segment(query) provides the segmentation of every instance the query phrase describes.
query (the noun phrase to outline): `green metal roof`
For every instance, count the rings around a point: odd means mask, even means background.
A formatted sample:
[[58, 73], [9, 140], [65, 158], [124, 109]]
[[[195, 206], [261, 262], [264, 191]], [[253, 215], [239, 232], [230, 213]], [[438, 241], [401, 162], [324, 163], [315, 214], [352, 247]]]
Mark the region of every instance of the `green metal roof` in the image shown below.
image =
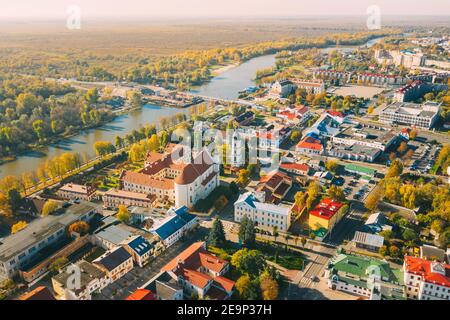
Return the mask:
[[353, 164], [346, 164], [345, 167], [346, 170], [349, 171], [357, 172], [363, 174], [363, 175], [374, 176], [376, 172], [376, 170], [366, 167]]

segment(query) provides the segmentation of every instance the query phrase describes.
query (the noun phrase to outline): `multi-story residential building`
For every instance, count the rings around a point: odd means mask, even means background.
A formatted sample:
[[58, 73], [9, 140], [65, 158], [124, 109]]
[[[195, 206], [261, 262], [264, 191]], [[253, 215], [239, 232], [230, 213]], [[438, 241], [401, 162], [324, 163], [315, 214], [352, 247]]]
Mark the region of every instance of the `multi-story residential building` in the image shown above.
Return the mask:
[[254, 221], [255, 225], [261, 228], [266, 228], [271, 230], [273, 227], [277, 227], [280, 231], [286, 231], [289, 229], [291, 222], [291, 208], [286, 206], [270, 204], [271, 203], [264, 203], [263, 199], [264, 195], [260, 195], [251, 193], [252, 192], [248, 192], [241, 195], [238, 200], [234, 204], [234, 220], [239, 223], [245, 215], [246, 216]]
[[431, 129], [437, 120], [438, 120], [440, 111], [440, 104], [435, 102], [427, 102], [420, 104], [397, 102], [386, 106], [380, 111], [379, 117], [379, 121], [384, 123], [408, 125], [426, 129]]
[[19, 274], [19, 271], [26, 269], [31, 265], [34, 265], [40, 261], [39, 254], [45, 249], [51, 248], [67, 238], [67, 227], [74, 222], [79, 221], [84, 221], [89, 222], [101, 210], [101, 206], [86, 202], [80, 200], [80, 203], [68, 204], [62, 209], [60, 213], [36, 219], [28, 224], [26, 228], [14, 234], [12, 234], [0, 240], [0, 279], [10, 279]]
[[40, 286], [30, 291], [25, 293], [18, 298], [18, 300], [27, 300], [34, 301], [32, 300], [45, 301], [52, 301], [56, 300], [55, 298], [48, 288], [44, 286]]
[[332, 70], [318, 69], [313, 72], [313, 74], [316, 79], [329, 80], [334, 80], [336, 79], [341, 80], [345, 83], [351, 81], [352, 73], [350, 72]]
[[70, 183], [64, 185], [57, 191], [57, 195], [62, 198], [68, 200], [75, 200], [77, 199], [81, 200], [90, 201], [95, 198], [96, 194], [96, 188], [92, 186], [86, 185], [82, 185]]
[[381, 86], [394, 85], [401, 85], [405, 83], [406, 82], [406, 78], [400, 76], [372, 73], [358, 73], [357, 76], [357, 81], [363, 84], [369, 84]]
[[450, 265], [434, 261], [425, 260], [417, 257], [405, 256], [403, 265], [404, 281], [406, 288], [407, 297], [411, 299], [426, 300], [450, 300]]
[[394, 101], [399, 102], [407, 102], [415, 100], [419, 98], [425, 93], [427, 92], [427, 87], [428, 89], [429, 85], [419, 80], [416, 80], [411, 83], [404, 86], [395, 91], [394, 96]]
[[[72, 265], [70, 270], [66, 269], [61, 272], [52, 278], [52, 283], [53, 289], [57, 296], [57, 300], [91, 300], [94, 293], [99, 292], [109, 284], [110, 280], [106, 273], [95, 265], [83, 260], [81, 260], [75, 264], [75, 269]], [[79, 276], [76, 280], [73, 276]], [[77, 271], [73, 270], [79, 270], [79, 274]]]
[[165, 247], [169, 247], [177, 241], [197, 224], [198, 220], [197, 216], [189, 213], [189, 209], [185, 206], [177, 208], [171, 208], [167, 213], [168, 217], [159, 224], [151, 229], [151, 232], [157, 235], [161, 240], [164, 243]]
[[168, 273], [183, 289], [185, 297], [194, 294], [201, 298], [208, 297], [215, 300], [224, 300], [229, 298], [232, 294], [235, 282], [223, 276], [228, 272], [230, 267], [229, 262], [213, 255], [207, 251], [205, 242], [196, 242], [189, 247], [163, 267], [162, 270]]
[[424, 66], [426, 61], [426, 57], [420, 52], [412, 52], [407, 50], [397, 51], [393, 50], [389, 51], [381, 49], [375, 51], [375, 58], [378, 63], [387, 65], [394, 64], [398, 66], [403, 66], [407, 68], [417, 67]]
[[121, 205], [130, 206], [134, 206], [148, 208], [152, 207], [153, 203], [156, 199], [155, 195], [136, 192], [122, 190], [110, 189], [103, 194], [103, 202], [105, 208], [116, 208]]
[[183, 300], [184, 295], [183, 292], [183, 288], [173, 276], [166, 271], [162, 271], [154, 277], [142, 287], [156, 294], [156, 300]]
[[127, 240], [123, 243], [124, 248], [131, 254], [135, 263], [142, 268], [149, 263], [150, 258], [154, 255], [154, 251], [155, 247], [151, 244], [142, 236], [139, 235]]
[[[150, 152], [146, 161], [145, 167], [141, 172], [123, 171], [120, 178], [123, 190], [147, 194], [155, 195], [158, 200], [174, 203], [176, 207], [184, 206], [193, 207], [198, 200], [206, 198], [219, 184], [219, 164], [214, 161], [208, 151], [205, 149], [197, 153], [193, 158], [192, 162], [187, 162], [184, 149], [175, 147], [168, 152], [162, 154], [155, 152]], [[184, 155], [179, 156], [180, 152]]]
[[249, 125], [255, 118], [255, 116], [254, 112], [250, 111], [247, 111], [235, 117], [233, 120], [236, 126], [240, 127]]
[[118, 247], [109, 251], [108, 251], [98, 258], [93, 261], [96, 266], [105, 272], [107, 276], [110, 280], [110, 282], [114, 282], [122, 277], [133, 269], [133, 259], [131, 254], [123, 247]]
[[405, 299], [402, 274], [401, 270], [392, 268], [388, 262], [364, 256], [353, 255], [340, 251], [336, 256], [331, 259], [325, 271], [325, 276], [328, 280], [328, 287], [333, 290], [339, 290], [371, 300], [401, 300]]

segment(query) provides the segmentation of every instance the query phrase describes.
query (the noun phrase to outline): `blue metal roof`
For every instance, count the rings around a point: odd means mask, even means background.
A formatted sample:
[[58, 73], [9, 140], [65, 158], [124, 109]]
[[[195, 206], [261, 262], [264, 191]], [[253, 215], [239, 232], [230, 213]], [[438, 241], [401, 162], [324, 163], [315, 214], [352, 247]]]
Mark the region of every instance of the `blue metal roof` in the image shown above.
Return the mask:
[[190, 215], [188, 208], [184, 206], [173, 210], [175, 215], [158, 227], [154, 232], [157, 233], [160, 238], [164, 240], [182, 228], [191, 221], [197, 217], [191, 213]]
[[140, 256], [141, 256], [147, 253], [153, 247], [146, 239], [141, 236], [139, 236], [127, 244], [129, 245], [128, 246]]

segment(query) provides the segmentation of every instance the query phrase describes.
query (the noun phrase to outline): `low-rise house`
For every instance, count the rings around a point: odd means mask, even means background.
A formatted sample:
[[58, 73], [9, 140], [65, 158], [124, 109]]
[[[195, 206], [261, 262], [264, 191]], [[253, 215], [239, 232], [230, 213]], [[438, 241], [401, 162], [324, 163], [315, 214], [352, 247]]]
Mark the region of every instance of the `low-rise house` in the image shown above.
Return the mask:
[[151, 232], [157, 235], [167, 248], [169, 247], [177, 241], [197, 224], [198, 218], [194, 215], [189, 213], [189, 209], [184, 206], [179, 208], [171, 208], [168, 212], [169, 217], [163, 220], [159, 225], [154, 227]]
[[371, 233], [376, 234], [382, 231], [387, 230], [392, 230], [392, 226], [388, 225], [387, 224], [388, 220], [384, 214], [385, 213], [379, 212], [378, 213], [374, 213], [369, 216], [364, 224], [363, 228], [362, 226], [362, 231]]
[[378, 252], [381, 247], [383, 246], [384, 242], [384, 237], [374, 234], [364, 232], [356, 231], [353, 240], [352, 240], [355, 245], [356, 248], [366, 249], [367, 250], [375, 252]]
[[291, 131], [291, 127], [281, 126], [276, 127], [270, 126], [267, 130], [259, 131], [258, 130], [256, 134], [258, 138], [258, 145], [260, 149], [273, 150], [278, 150], [280, 146], [289, 136]]
[[[66, 269], [52, 278], [52, 283], [53, 289], [59, 300], [91, 300], [94, 293], [98, 293], [110, 283], [110, 279], [105, 272], [95, 265], [83, 260], [82, 260], [73, 265], [69, 265], [70, 270], [66, 268]], [[77, 279], [73, 278], [79, 275]], [[73, 270], [79, 270], [79, 274], [77, 271]]]
[[250, 124], [255, 118], [255, 114], [251, 111], [247, 111], [242, 114], [234, 118], [234, 123], [238, 126], [245, 126]]
[[55, 298], [48, 288], [44, 286], [40, 286], [22, 295], [17, 299], [20, 300], [32, 300], [47, 301], [51, 301], [56, 300]]
[[322, 230], [326, 232], [330, 232], [334, 227], [346, 213], [344, 203], [333, 200], [329, 198], [325, 198], [312, 210], [309, 213], [309, 217], [308, 224], [311, 229], [315, 231]]
[[271, 203], [279, 203], [288, 193], [292, 186], [292, 178], [285, 174], [280, 171], [275, 171], [275, 172], [262, 177], [256, 187], [256, 191], [264, 194], [264, 202]]
[[124, 242], [124, 247], [132, 256], [135, 263], [141, 267], [144, 267], [149, 262], [150, 258], [154, 255], [154, 251], [155, 247], [147, 241], [144, 237], [140, 236], [136, 236]]
[[322, 144], [321, 141], [310, 136], [307, 136], [301, 140], [296, 146], [296, 147], [295, 151], [301, 154], [306, 154], [319, 155], [323, 153], [324, 149]]
[[301, 124], [306, 122], [312, 115], [312, 114], [307, 106], [299, 105], [301, 106], [289, 107], [285, 108], [279, 111], [276, 116], [281, 119], [287, 122], [288, 123], [297, 124]]
[[71, 183], [67, 183], [60, 188], [56, 193], [60, 197], [67, 200], [75, 200], [79, 199], [80, 200], [89, 201], [93, 200], [96, 196], [96, 188], [92, 186], [88, 185], [82, 185]]
[[403, 270], [404, 274], [404, 282], [406, 286], [406, 293], [408, 298], [422, 300], [450, 300], [450, 265], [435, 261], [431, 261], [416, 257], [406, 256], [404, 258]]
[[101, 269], [106, 272], [107, 275], [111, 282], [114, 282], [122, 277], [127, 273], [133, 269], [133, 258], [124, 247], [118, 247], [105, 253], [100, 257], [94, 260], [93, 263]]
[[145, 289], [141, 289], [138, 289], [127, 297], [125, 300], [136, 300], [140, 301], [149, 300], [157, 300], [156, 296], [152, 291]]
[[401, 270], [392, 268], [388, 262], [364, 256], [358, 256], [341, 252], [331, 259], [325, 271], [325, 276], [328, 280], [328, 287], [332, 289], [346, 292], [372, 300], [400, 300], [404, 298], [403, 276]]
[[300, 163], [294, 162], [292, 163], [281, 163], [280, 168], [281, 169], [290, 173], [296, 174], [299, 175], [308, 175], [310, 171], [310, 167], [306, 164], [304, 163]]
[[22, 200], [19, 206], [18, 211], [20, 214], [30, 215], [34, 217], [38, 217], [42, 215], [42, 211], [45, 204], [48, 200], [49, 199], [42, 198], [38, 196], [36, 197], [27, 197]]
[[142, 287], [152, 292], [154, 292], [157, 300], [183, 300], [183, 289], [175, 278], [171, 276], [168, 272], [162, 271]]
[[290, 207], [265, 203], [259, 199], [255, 195], [250, 192], [241, 195], [238, 200], [234, 204], [234, 220], [239, 223], [245, 215], [246, 216], [252, 219], [257, 227], [266, 228], [271, 230], [273, 227], [277, 227], [280, 231], [288, 231], [291, 221], [291, 209]]
[[213, 255], [207, 251], [205, 242], [198, 242], [193, 244], [162, 268], [162, 271], [165, 271], [179, 283], [183, 288], [185, 296], [197, 295], [200, 298], [208, 297], [217, 300], [225, 300], [232, 296], [235, 282], [223, 276], [229, 271], [229, 262]]
[[140, 207], [151, 208], [153, 204], [156, 199], [156, 196], [149, 194], [135, 192], [123, 190], [111, 189], [104, 193], [103, 197], [104, 207], [107, 208], [116, 208], [121, 205], [130, 206], [136, 206]]
[[118, 247], [123, 243], [132, 239], [135, 235], [131, 232], [120, 226], [122, 225], [110, 225], [98, 231], [94, 235], [94, 240], [97, 245], [107, 250], [111, 250]]

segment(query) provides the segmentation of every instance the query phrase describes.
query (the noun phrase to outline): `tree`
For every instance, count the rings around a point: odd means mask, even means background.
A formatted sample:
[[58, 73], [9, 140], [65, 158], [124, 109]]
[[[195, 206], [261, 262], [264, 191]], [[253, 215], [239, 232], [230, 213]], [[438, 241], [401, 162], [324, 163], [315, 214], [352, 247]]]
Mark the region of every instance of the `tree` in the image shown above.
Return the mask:
[[404, 141], [402, 141], [397, 149], [397, 152], [401, 155], [405, 153], [408, 149], [408, 146], [406, 142]]
[[16, 223], [11, 227], [11, 233], [14, 234], [18, 232], [27, 227], [27, 225], [28, 225], [26, 221], [20, 221]]
[[120, 221], [124, 223], [129, 223], [131, 219], [131, 215], [126, 206], [124, 205], [119, 205], [118, 209], [117, 218]]
[[237, 280], [235, 285], [237, 290], [239, 294], [242, 299], [248, 299], [249, 294], [251, 285], [251, 279], [249, 275], [245, 274], [240, 277]]
[[306, 203], [307, 196], [304, 192], [300, 191], [296, 193], [294, 197], [295, 203], [295, 204], [299, 209], [304, 207]]
[[389, 247], [389, 255], [394, 258], [399, 258], [401, 253], [400, 249], [396, 246], [393, 245]]
[[238, 236], [240, 241], [243, 242], [244, 242], [245, 238], [245, 234], [247, 226], [248, 220], [248, 219], [247, 215], [244, 215], [241, 220], [240, 222]]
[[12, 209], [8, 198], [2, 193], [0, 193], [0, 215], [7, 217], [10, 217], [12, 214]]
[[241, 273], [246, 274], [252, 277], [259, 275], [266, 266], [265, 258], [260, 251], [254, 250], [250, 250], [245, 248], [235, 252], [232, 256], [231, 260], [231, 264], [238, 269]]
[[56, 273], [62, 269], [63, 267], [69, 263], [69, 260], [65, 257], [60, 257], [56, 259], [49, 265], [49, 269], [51, 273]]
[[297, 130], [294, 131], [293, 130], [290, 136], [291, 141], [294, 143], [298, 142], [300, 140], [301, 136], [301, 132]]
[[82, 236], [83, 235], [87, 234], [89, 231], [90, 227], [88, 223], [84, 221], [76, 221], [69, 225], [68, 229], [68, 233], [70, 234], [73, 232], [77, 233]]
[[90, 89], [89, 89], [86, 94], [85, 97], [86, 102], [87, 102], [90, 104], [94, 104], [98, 102], [99, 98], [99, 92], [97, 88], [95, 87]]
[[250, 176], [250, 174], [249, 170], [245, 169], [240, 169], [242, 170], [239, 170], [237, 182], [242, 185], [244, 185], [248, 180]]
[[408, 241], [413, 241], [413, 242], [417, 240], [418, 238], [418, 237], [417, 233], [413, 230], [409, 228], [408, 228], [403, 231], [402, 236], [403, 240]]
[[278, 228], [277, 226], [273, 226], [272, 235], [274, 236], [274, 240], [276, 243], [276, 240], [279, 235]]
[[208, 238], [208, 243], [213, 246], [218, 247], [223, 247], [226, 243], [225, 233], [223, 227], [221, 220], [217, 217], [214, 221], [210, 230]]
[[264, 271], [260, 276], [260, 286], [262, 294], [263, 299], [266, 300], [273, 300], [277, 299], [279, 291], [278, 284], [271, 276], [268, 271]]
[[395, 159], [391, 164], [385, 176], [385, 178], [391, 178], [398, 177], [402, 174], [403, 170], [403, 164], [400, 159]]
[[93, 146], [95, 151], [98, 156], [103, 156], [112, 153], [116, 151], [116, 149], [112, 143], [105, 141], [96, 141]]
[[342, 189], [343, 188], [333, 185], [329, 188], [328, 193], [329, 197], [337, 201], [341, 201], [345, 200], [345, 195]]
[[326, 160], [325, 166], [327, 170], [332, 172], [335, 173], [336, 173], [337, 170], [339, 166], [338, 162], [334, 160], [328, 160], [327, 162]]
[[388, 255], [389, 251], [387, 246], [383, 245], [385, 246], [380, 247], [379, 252], [380, 255], [384, 257], [387, 255]]
[[255, 244], [256, 238], [256, 232], [254, 223], [252, 219], [249, 219], [246, 225], [244, 237], [244, 244], [249, 247], [251, 247]]
[[305, 237], [301, 237], [300, 242], [301, 240], [302, 247], [306, 247], [305, 246], [307, 242], [307, 238]]
[[56, 211], [59, 207], [59, 203], [53, 200], [49, 200], [47, 201], [46, 201], [43, 207], [41, 214], [44, 217]]
[[376, 187], [370, 194], [366, 199], [365, 204], [364, 204], [366, 208], [372, 212], [373, 212], [378, 209], [378, 206], [382, 198], [382, 190], [380, 187]]

